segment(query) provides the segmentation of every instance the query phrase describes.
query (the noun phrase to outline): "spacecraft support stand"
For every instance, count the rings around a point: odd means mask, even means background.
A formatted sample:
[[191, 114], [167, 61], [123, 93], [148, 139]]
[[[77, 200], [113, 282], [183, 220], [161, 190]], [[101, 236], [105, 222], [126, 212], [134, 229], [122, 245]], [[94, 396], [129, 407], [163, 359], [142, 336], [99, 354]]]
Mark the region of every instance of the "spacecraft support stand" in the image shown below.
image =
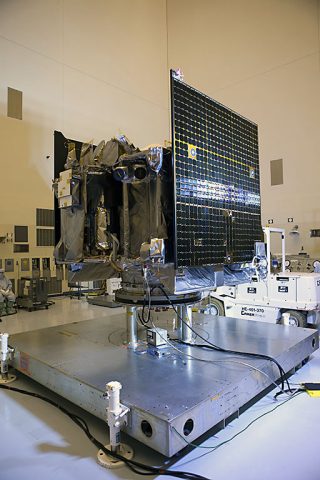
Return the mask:
[[[106, 445], [106, 449], [119, 455], [127, 459], [132, 459], [134, 454], [133, 449], [128, 445], [120, 442], [121, 432], [120, 433], [121, 427], [127, 425], [127, 415], [130, 409], [120, 403], [120, 390], [122, 389], [122, 385], [116, 381], [107, 383], [106, 387], [106, 391], [105, 395], [108, 399], [107, 416], [107, 422], [109, 427], [110, 437], [110, 444]], [[107, 454], [103, 450], [99, 449], [97, 456], [97, 459], [99, 464], [106, 468], [116, 468], [122, 466], [125, 462]]]

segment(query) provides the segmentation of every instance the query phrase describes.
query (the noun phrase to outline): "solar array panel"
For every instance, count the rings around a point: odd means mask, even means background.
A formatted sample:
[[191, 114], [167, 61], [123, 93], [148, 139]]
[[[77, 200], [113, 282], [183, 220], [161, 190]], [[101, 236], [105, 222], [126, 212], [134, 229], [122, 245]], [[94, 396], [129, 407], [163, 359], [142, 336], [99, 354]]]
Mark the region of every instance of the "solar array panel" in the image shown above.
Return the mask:
[[179, 80], [171, 73], [171, 85], [173, 154], [175, 177], [175, 253], [176, 267], [203, 266], [248, 261], [252, 259], [255, 240], [261, 240], [260, 195], [258, 145], [258, 132], [255, 124]]

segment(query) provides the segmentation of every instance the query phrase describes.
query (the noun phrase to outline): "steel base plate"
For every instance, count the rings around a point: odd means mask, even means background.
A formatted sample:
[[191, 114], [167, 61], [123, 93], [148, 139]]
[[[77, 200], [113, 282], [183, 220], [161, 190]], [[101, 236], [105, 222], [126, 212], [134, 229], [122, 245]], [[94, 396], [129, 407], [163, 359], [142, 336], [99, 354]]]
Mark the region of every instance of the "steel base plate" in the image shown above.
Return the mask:
[[[109, 469], [113, 469], [118, 468], [124, 465], [124, 461], [118, 460], [110, 455], [104, 453], [103, 450], [99, 450], [97, 456], [97, 460], [100, 465], [104, 467]], [[128, 460], [132, 459], [134, 455], [134, 451], [129, 445], [125, 444], [120, 444], [119, 450], [117, 453]], [[109, 444], [105, 446], [106, 449], [111, 450], [111, 445]]]
[[9, 373], [7, 377], [1, 377], [0, 375], [0, 384], [8, 384], [14, 382], [16, 379], [16, 375], [10, 374]]
[[[124, 432], [166, 456], [172, 456], [186, 446], [185, 440], [192, 442], [213, 427], [223, 427], [226, 419], [241, 412], [245, 406], [269, 387], [280, 376], [277, 367], [268, 360], [228, 354], [175, 343], [158, 349], [150, 347], [144, 342], [146, 334], [145, 329], [141, 329], [137, 349], [130, 349], [122, 345], [126, 335], [126, 324], [125, 313], [108, 317], [17, 334], [10, 337], [10, 345], [15, 348], [14, 367], [40, 383], [100, 418], [106, 420], [106, 400], [103, 395], [106, 383], [117, 380], [122, 384], [121, 403], [129, 407], [128, 421]], [[318, 331], [301, 328], [199, 314], [194, 314], [194, 327], [203, 337], [226, 349], [264, 354], [276, 358], [286, 372], [291, 372], [319, 347]], [[152, 318], [158, 326], [166, 329], [173, 338], [174, 315], [172, 310], [168, 310], [167, 317]]]

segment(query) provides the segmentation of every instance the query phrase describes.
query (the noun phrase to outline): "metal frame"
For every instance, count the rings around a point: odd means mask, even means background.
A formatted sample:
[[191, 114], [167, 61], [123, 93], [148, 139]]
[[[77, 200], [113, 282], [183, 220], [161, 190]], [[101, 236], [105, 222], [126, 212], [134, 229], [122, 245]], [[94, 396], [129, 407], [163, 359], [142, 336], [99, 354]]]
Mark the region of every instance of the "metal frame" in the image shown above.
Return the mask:
[[263, 231], [266, 236], [267, 252], [268, 271], [268, 275], [271, 275], [271, 233], [276, 233], [281, 234], [281, 251], [282, 263], [282, 267], [281, 271], [284, 273], [286, 272], [285, 265], [285, 231], [284, 229], [269, 227], [265, 227], [264, 226]]
[[[174, 227], [173, 231], [175, 254], [175, 268], [195, 267], [200, 269], [205, 266], [247, 262], [252, 260], [254, 242], [262, 239], [260, 202], [259, 167], [258, 160], [257, 125], [177, 78], [171, 69], [171, 101], [172, 151], [174, 202]], [[235, 121], [238, 135], [231, 134], [232, 143], [225, 143], [224, 128], [216, 132], [217, 125], [225, 121], [233, 125]], [[199, 158], [193, 158], [184, 150], [194, 145], [199, 151]], [[208, 182], [207, 187], [211, 197], [201, 197], [202, 181]], [[194, 104], [190, 96], [196, 97], [197, 105], [206, 104], [198, 110], [184, 105]], [[183, 225], [187, 217], [194, 228], [184, 230]], [[187, 126], [178, 126], [181, 121], [193, 124], [189, 135]], [[207, 121], [214, 130], [214, 135], [207, 134]], [[212, 112], [212, 107], [219, 111], [220, 123]], [[203, 135], [197, 132], [202, 124], [206, 126], [202, 131]], [[207, 177], [203, 180], [203, 171], [208, 168]], [[234, 185], [230, 185], [230, 175], [234, 179]], [[248, 144], [245, 154], [243, 150], [243, 144]], [[244, 228], [245, 235], [240, 235], [239, 230]], [[184, 170], [188, 169], [187, 178], [184, 177]], [[215, 171], [224, 178], [216, 177]], [[225, 166], [226, 160], [230, 161], [228, 167]], [[208, 141], [203, 140], [205, 133]], [[210, 148], [215, 143], [214, 151]], [[202, 238], [195, 238], [198, 234]]]
[[[229, 415], [238, 414], [240, 409], [271, 385], [279, 376], [277, 369], [270, 361], [239, 356], [238, 361], [248, 363], [262, 371], [265, 375], [236, 362], [233, 355], [181, 345], [174, 346], [186, 354], [201, 358], [201, 362], [179, 353], [172, 347], [152, 348], [139, 341], [136, 349], [125, 348], [122, 342], [126, 340], [125, 314], [13, 335], [9, 342], [16, 351], [13, 366], [28, 376], [100, 418], [106, 420], [104, 392], [106, 383], [115, 380], [123, 385], [122, 402], [130, 408], [127, 426], [124, 431], [148, 446], [169, 457], [184, 448], [186, 444], [175, 431], [176, 430], [190, 443], [216, 425], [223, 426]], [[286, 372], [290, 372], [318, 348], [319, 341], [317, 331], [222, 317], [214, 317], [198, 314], [195, 318], [194, 327], [203, 335], [205, 330], [215, 344], [234, 350], [241, 348], [246, 351], [270, 355], [277, 359]], [[193, 428], [189, 435], [183, 434], [186, 421], [193, 421]], [[146, 436], [142, 429], [142, 421], [147, 422], [151, 429], [151, 436]], [[168, 312], [169, 318], [172, 324], [172, 313]]]
[[176, 220], [177, 218], [176, 195], [176, 177], [175, 154], [175, 139], [174, 120], [175, 114], [173, 94], [173, 85], [174, 79], [173, 70], [170, 70], [170, 84], [171, 106], [171, 120], [170, 124], [171, 128], [171, 136], [172, 158], [173, 185], [174, 210], [173, 221], [174, 248], [174, 265], [177, 269], [177, 224]]

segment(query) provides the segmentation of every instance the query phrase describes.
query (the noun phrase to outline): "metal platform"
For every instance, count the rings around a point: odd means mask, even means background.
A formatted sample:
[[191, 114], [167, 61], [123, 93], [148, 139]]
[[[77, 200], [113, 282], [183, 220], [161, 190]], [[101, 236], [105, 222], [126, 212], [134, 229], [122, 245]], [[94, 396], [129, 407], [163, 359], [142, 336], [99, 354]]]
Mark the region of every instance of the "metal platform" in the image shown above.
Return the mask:
[[[122, 343], [125, 338], [125, 315], [119, 315], [14, 335], [10, 339], [10, 343], [16, 350], [13, 366], [18, 370], [102, 419], [106, 419], [106, 401], [103, 395], [106, 383], [115, 380], [122, 382], [121, 402], [130, 407], [129, 424], [125, 430], [128, 434], [163, 454], [170, 457], [187, 445], [177, 432], [190, 443], [214, 426], [236, 413], [271, 384], [271, 380], [261, 373], [237, 362], [242, 361], [264, 371], [270, 378], [277, 379], [279, 375], [276, 367], [270, 361], [209, 351], [203, 349], [175, 344], [184, 353], [209, 361], [205, 362], [189, 358], [169, 346], [158, 351], [148, 350], [145, 343], [141, 342], [137, 350], [128, 349]], [[319, 347], [318, 332], [313, 330], [198, 314], [194, 316], [195, 329], [203, 336], [221, 347], [270, 355], [276, 358], [288, 373]], [[168, 319], [161, 322], [161, 327], [167, 328], [173, 324], [173, 313], [168, 311]]]

